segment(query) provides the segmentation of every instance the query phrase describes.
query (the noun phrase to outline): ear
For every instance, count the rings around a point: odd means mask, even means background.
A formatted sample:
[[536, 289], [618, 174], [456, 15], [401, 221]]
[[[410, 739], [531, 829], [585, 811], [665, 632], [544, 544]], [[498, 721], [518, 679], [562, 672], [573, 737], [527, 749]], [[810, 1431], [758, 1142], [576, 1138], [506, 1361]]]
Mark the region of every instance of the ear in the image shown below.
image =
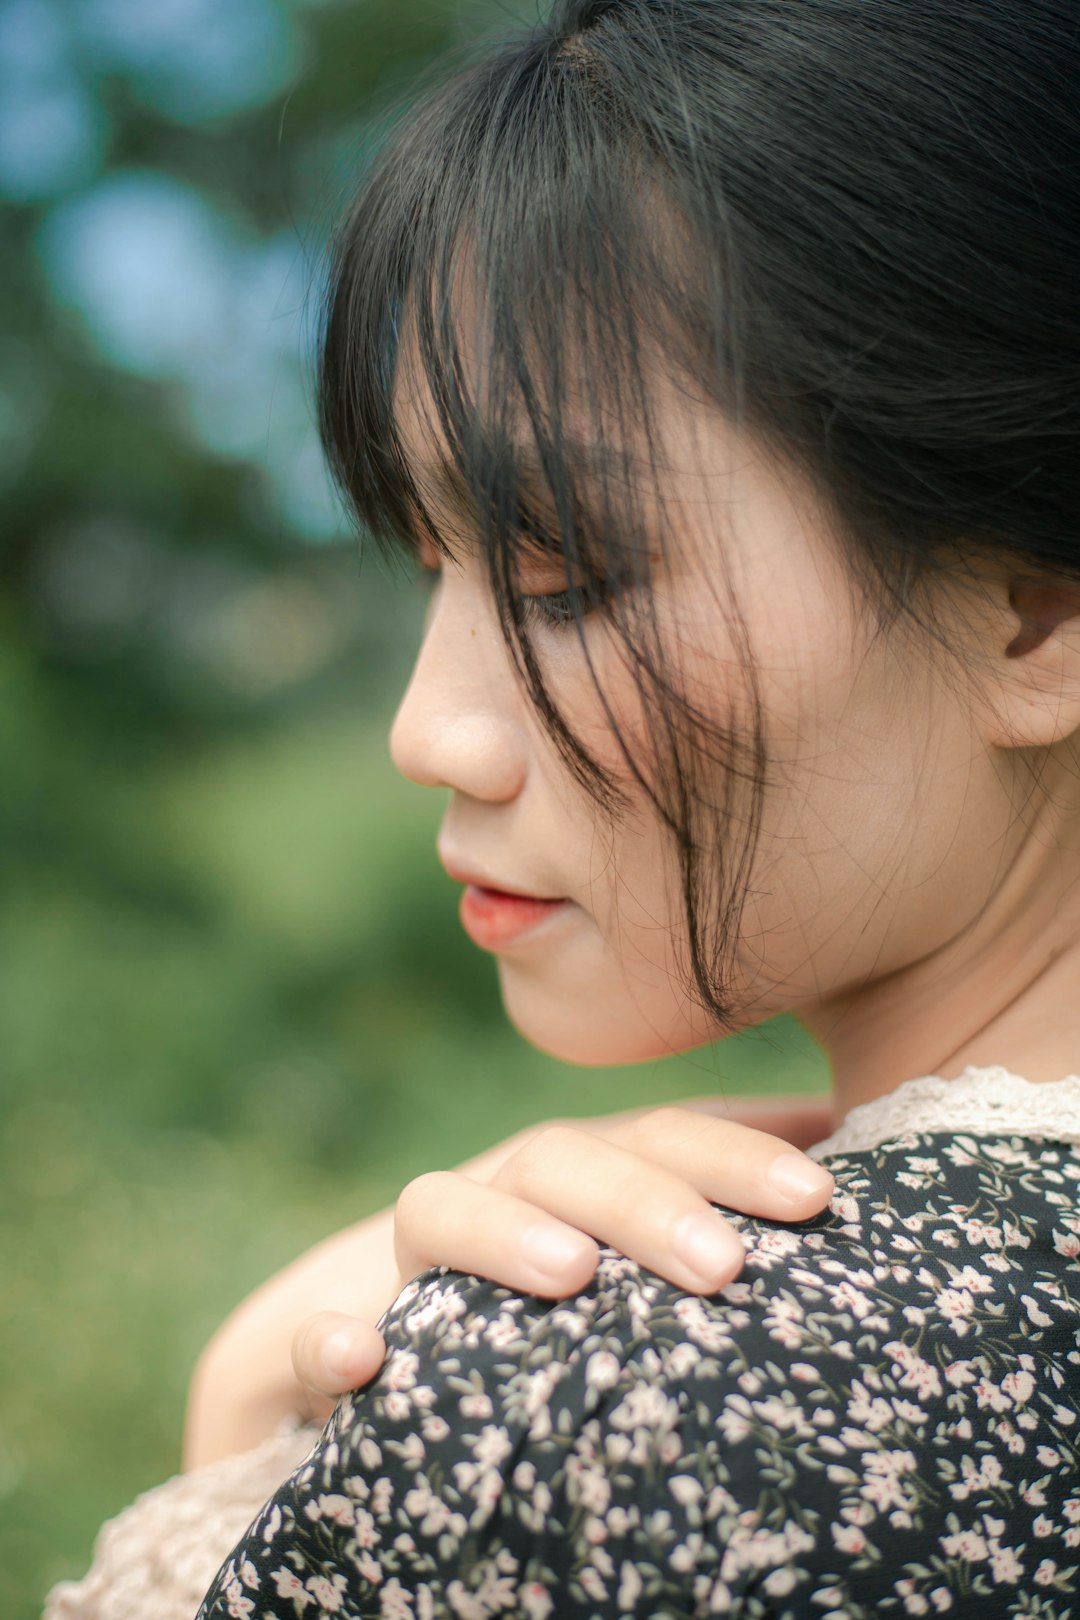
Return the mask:
[[1080, 580], [1014, 575], [1003, 583], [993, 649], [999, 682], [993, 706], [995, 726], [988, 740], [1000, 747], [1048, 747], [1080, 731]]

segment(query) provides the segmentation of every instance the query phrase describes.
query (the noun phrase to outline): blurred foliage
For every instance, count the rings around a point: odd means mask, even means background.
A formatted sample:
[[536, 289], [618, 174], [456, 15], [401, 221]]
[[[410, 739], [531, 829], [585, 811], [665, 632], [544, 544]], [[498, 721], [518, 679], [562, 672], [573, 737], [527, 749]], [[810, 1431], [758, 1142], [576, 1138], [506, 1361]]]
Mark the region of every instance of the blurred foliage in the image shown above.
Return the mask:
[[311, 319], [324, 239], [350, 177], [377, 139], [386, 108], [431, 60], [515, 14], [500, 0], [0, 0], [0, 479], [5, 505], [0, 567], [0, 1098], [4, 1122], [0, 1148], [0, 1550], [6, 1617], [31, 1620], [50, 1581], [83, 1570], [100, 1521], [176, 1467], [184, 1390], [194, 1356], [222, 1315], [260, 1279], [335, 1226], [389, 1202], [412, 1174], [457, 1160], [534, 1119], [669, 1099], [707, 1089], [820, 1089], [827, 1077], [821, 1056], [787, 1021], [676, 1061], [581, 1076], [526, 1047], [504, 1022], [490, 961], [464, 941], [432, 844], [443, 803], [394, 777], [384, 737], [418, 634], [421, 601], [356, 548], [328, 491], [311, 421]]

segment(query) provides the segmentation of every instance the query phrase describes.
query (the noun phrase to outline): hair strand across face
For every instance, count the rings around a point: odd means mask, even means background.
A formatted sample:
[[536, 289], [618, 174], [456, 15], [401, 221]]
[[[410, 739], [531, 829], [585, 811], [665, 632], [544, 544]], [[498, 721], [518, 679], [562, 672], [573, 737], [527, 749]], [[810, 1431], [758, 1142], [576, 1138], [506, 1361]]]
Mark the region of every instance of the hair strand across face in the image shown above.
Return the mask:
[[[633, 581], [609, 613], [649, 715], [648, 761], [628, 749], [626, 762], [663, 817], [680, 856], [696, 989], [722, 1025], [732, 1012], [726, 988], [769, 766], [765, 717], [756, 709], [710, 731], [682, 688], [650, 609], [649, 582], [665, 551], [654, 381], [663, 370], [808, 479], [829, 513], [856, 593], [884, 628], [900, 617], [935, 641], [934, 582], [962, 556], [971, 570], [1017, 562], [1034, 577], [1080, 579], [1080, 102], [1080, 34], [1071, 0], [999, 0], [991, 6], [944, 6], [937, 0], [560, 0], [542, 25], [483, 54], [411, 110], [362, 187], [338, 235], [331, 267], [320, 375], [320, 427], [332, 467], [362, 529], [383, 543], [450, 542], [436, 516], [430, 473], [410, 463], [400, 425], [403, 390], [423, 399], [465, 530], [484, 554], [510, 649], [537, 709], [583, 788], [616, 815], [619, 790], [566, 725], [548, 691], [521, 601], [521, 559], [538, 534], [563, 558], [567, 577]], [[749, 690], [754, 692], [753, 648], [742, 638]], [[570, 599], [584, 647], [584, 598]]]

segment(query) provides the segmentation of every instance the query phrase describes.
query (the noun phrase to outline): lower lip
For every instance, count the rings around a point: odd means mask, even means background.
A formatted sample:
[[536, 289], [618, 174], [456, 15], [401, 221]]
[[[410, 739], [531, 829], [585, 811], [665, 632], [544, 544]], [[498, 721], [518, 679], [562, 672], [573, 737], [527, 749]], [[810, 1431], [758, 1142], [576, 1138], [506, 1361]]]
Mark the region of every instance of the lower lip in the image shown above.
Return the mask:
[[476, 944], [485, 949], [495, 950], [516, 942], [566, 907], [568, 902], [564, 900], [544, 900], [514, 895], [501, 891], [470, 885], [465, 889], [460, 901], [460, 918], [465, 931]]

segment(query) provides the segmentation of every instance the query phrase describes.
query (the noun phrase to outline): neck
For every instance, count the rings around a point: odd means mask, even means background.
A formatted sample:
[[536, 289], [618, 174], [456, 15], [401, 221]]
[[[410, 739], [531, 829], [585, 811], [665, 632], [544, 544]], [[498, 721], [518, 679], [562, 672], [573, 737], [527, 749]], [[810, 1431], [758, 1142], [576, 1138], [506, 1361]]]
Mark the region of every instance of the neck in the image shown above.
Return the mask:
[[1026, 823], [1005, 876], [980, 914], [939, 949], [887, 976], [795, 1012], [826, 1050], [833, 1068], [837, 1117], [919, 1075], [956, 1079], [966, 1066], [1001, 1066], [1034, 1082], [1051, 1082], [1080, 1073], [1080, 841], [1075, 816], [1067, 816], [1049, 793], [1043, 809]]

